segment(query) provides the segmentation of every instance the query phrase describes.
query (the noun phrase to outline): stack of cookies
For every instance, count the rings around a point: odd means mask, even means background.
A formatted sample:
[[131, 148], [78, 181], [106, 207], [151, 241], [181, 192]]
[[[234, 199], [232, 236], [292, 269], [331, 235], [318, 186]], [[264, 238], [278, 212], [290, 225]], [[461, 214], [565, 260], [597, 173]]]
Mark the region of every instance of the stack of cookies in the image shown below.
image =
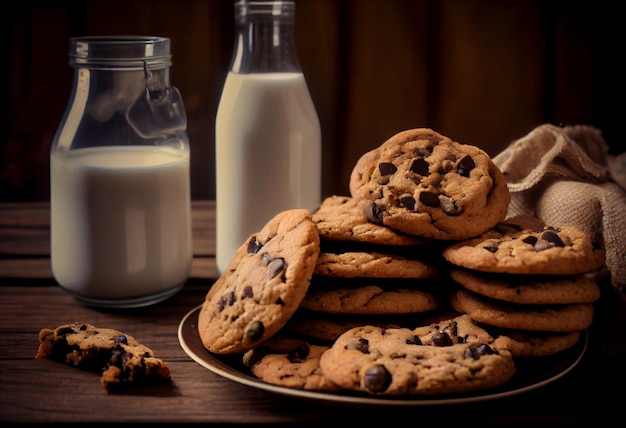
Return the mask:
[[370, 222], [351, 197], [334, 195], [325, 199], [311, 218], [318, 228], [320, 239], [320, 252], [308, 290], [296, 313], [287, 324], [286, 329], [324, 342], [332, 342], [343, 332], [353, 327], [366, 324], [390, 327], [416, 323], [424, 316], [439, 308], [438, 285], [439, 270], [430, 250], [430, 240], [404, 234], [382, 225]]
[[601, 244], [592, 242], [587, 234], [573, 226], [549, 227], [530, 217], [517, 217], [503, 222], [478, 237], [452, 244], [443, 250], [442, 255], [452, 266], [449, 270], [450, 277], [458, 286], [451, 294], [451, 303], [454, 309], [487, 326], [492, 333], [502, 335], [501, 341], [511, 350], [514, 356], [542, 356], [557, 353], [572, 346], [578, 342], [581, 332], [589, 327], [593, 320], [593, 303], [600, 298], [600, 288], [589, 275], [604, 266], [604, 252]]
[[[584, 328], [592, 321], [590, 308], [599, 291], [585, 281], [584, 273], [602, 265], [602, 250], [591, 245], [578, 231], [565, 227], [529, 231], [525, 225], [504, 223], [510, 199], [505, 177], [485, 152], [474, 146], [460, 144], [430, 129], [420, 128], [398, 133], [357, 161], [350, 178], [350, 196], [330, 195], [314, 213], [298, 209], [281, 212], [240, 246], [228, 267], [208, 292], [199, 314], [198, 331], [204, 347], [214, 354], [240, 355], [252, 374], [267, 382], [292, 388], [328, 391], [348, 390], [373, 395], [427, 395], [470, 392], [500, 386], [515, 376], [514, 356], [549, 354], [570, 346]], [[481, 316], [486, 310], [468, 296], [508, 306], [507, 310], [527, 310], [506, 324], [497, 321], [499, 315]], [[550, 338], [567, 336], [568, 343], [547, 351], [527, 351], [536, 338], [521, 335], [528, 330]], [[475, 277], [489, 273], [503, 275], [502, 284], [485, 292]], [[569, 313], [571, 321], [554, 321]], [[488, 264], [507, 267], [490, 271]], [[549, 284], [543, 276], [552, 275]]]

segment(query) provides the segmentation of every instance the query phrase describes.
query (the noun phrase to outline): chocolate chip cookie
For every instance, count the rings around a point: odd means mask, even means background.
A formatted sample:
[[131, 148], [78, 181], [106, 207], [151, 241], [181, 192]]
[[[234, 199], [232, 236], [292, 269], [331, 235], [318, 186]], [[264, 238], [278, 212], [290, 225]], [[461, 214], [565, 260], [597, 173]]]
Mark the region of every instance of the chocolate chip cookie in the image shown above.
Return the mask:
[[465, 288], [481, 295], [499, 300], [522, 304], [556, 304], [589, 303], [597, 301], [600, 297], [600, 289], [596, 282], [584, 275], [559, 276], [537, 275], [524, 275], [484, 273], [465, 269], [453, 269], [448, 272], [452, 279]]
[[436, 309], [438, 305], [438, 299], [431, 293], [416, 289], [380, 287], [375, 285], [364, 285], [360, 287], [344, 288], [334, 288], [310, 287], [300, 305], [301, 308], [319, 312], [338, 314], [368, 314], [373, 315], [419, 313], [430, 311]]
[[345, 278], [365, 277], [370, 278], [427, 278], [436, 276], [438, 272], [437, 268], [432, 262], [407, 255], [384, 253], [373, 251], [350, 251], [337, 253], [322, 251], [319, 256], [314, 273], [315, 275]]
[[374, 395], [430, 395], [454, 393], [462, 393], [494, 387], [504, 384], [515, 374], [516, 368], [510, 352], [504, 349], [499, 349], [490, 343], [472, 342], [455, 342], [443, 332], [426, 344], [415, 331], [407, 328], [389, 329], [371, 326], [365, 326], [352, 329], [342, 334], [335, 342], [330, 349], [323, 353], [319, 363], [323, 373], [334, 383], [345, 389], [358, 391]]
[[350, 241], [393, 246], [425, 245], [430, 242], [425, 239], [405, 234], [380, 224], [369, 221], [354, 199], [349, 196], [333, 195], [324, 199], [318, 209], [313, 213], [312, 217], [318, 228], [321, 240], [338, 241]]
[[152, 350], [139, 342], [133, 337], [120, 331], [109, 328], [102, 328], [86, 323], [74, 322], [76, 323], [61, 325], [53, 329], [43, 328], [39, 333], [39, 347], [35, 358], [45, 358], [65, 363], [80, 369], [101, 374], [101, 382], [108, 391], [114, 390], [121, 386], [136, 384], [150, 384], [168, 382], [172, 381], [170, 371], [165, 361], [155, 357]]
[[581, 335], [581, 331], [561, 332], [535, 332], [520, 330], [507, 330], [495, 339], [495, 344], [501, 348], [508, 349], [514, 357], [542, 357], [556, 354], [571, 348], [579, 342]]
[[461, 288], [452, 292], [450, 301], [453, 308], [459, 312], [468, 314], [474, 321], [497, 327], [516, 330], [558, 332], [583, 331], [592, 324], [594, 308], [592, 303], [561, 305], [522, 305], [499, 301], [483, 297], [467, 290]]
[[270, 337], [283, 327], [299, 306], [308, 289], [320, 250], [319, 233], [309, 211], [301, 208], [280, 212], [257, 233], [252, 235], [237, 251], [226, 270], [217, 280], [207, 294], [199, 314], [198, 325], [199, 334], [203, 344], [209, 351], [219, 354], [230, 354], [246, 352]]
[[378, 147], [364, 154], [357, 162], [351, 174], [349, 185], [351, 195], [370, 221], [387, 226], [407, 234], [426, 238], [446, 240], [460, 240], [479, 235], [505, 218], [510, 200], [510, 195], [504, 176], [487, 153], [475, 146], [459, 143], [430, 129], [419, 128], [401, 132], [393, 136]]
[[590, 236], [576, 226], [546, 226], [541, 230], [515, 228], [513, 224], [506, 223], [490, 229], [477, 237], [451, 244], [442, 250], [443, 257], [452, 264], [470, 269], [486, 272], [545, 275], [574, 275], [596, 271], [604, 265], [605, 253], [602, 244], [593, 242]]
[[274, 336], [259, 346], [246, 352], [243, 357], [244, 364], [249, 367], [252, 373], [258, 378], [268, 383], [289, 388], [305, 390], [322, 391], [335, 391], [340, 388], [326, 378], [319, 367], [320, 356], [330, 347], [322, 345], [311, 344], [305, 341], [286, 337], [278, 337]]

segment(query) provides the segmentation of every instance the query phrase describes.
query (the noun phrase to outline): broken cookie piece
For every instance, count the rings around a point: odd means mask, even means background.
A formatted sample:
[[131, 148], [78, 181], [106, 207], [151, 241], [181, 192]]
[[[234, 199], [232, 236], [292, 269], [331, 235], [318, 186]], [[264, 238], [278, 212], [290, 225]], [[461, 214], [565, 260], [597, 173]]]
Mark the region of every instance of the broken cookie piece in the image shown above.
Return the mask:
[[122, 385], [137, 384], [150, 384], [167, 382], [171, 381], [171, 375], [167, 363], [155, 357], [151, 349], [139, 343], [131, 336], [119, 331], [108, 328], [99, 328], [90, 324], [76, 322], [72, 324], [62, 325], [54, 329], [43, 328], [39, 333], [39, 347], [35, 358], [45, 358], [64, 363], [91, 372], [101, 373], [101, 381], [105, 388], [110, 391]]

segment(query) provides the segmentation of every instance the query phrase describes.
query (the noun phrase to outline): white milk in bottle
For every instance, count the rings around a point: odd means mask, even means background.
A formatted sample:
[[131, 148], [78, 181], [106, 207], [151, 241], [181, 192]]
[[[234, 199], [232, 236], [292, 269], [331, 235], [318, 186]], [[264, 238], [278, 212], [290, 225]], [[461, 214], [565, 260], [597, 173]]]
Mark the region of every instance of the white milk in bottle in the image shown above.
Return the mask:
[[281, 211], [294, 208], [305, 208], [313, 211], [319, 206], [321, 197], [321, 132], [319, 120], [303, 74], [298, 63], [293, 42], [293, 30], [295, 7], [293, 1], [253, 3], [239, 0], [235, 7], [236, 29], [236, 45], [230, 72], [226, 76], [217, 112], [215, 133], [216, 153], [217, 267], [220, 272], [224, 272], [237, 249], [246, 243], [248, 237], [257, 232], [275, 215]]
[[278, 212], [290, 208], [306, 208], [313, 211], [320, 203], [320, 165], [321, 159], [319, 122], [303, 76], [298, 73], [279, 73], [241, 74], [229, 73], [225, 84], [216, 119], [217, 199], [217, 261], [219, 269], [223, 272], [238, 247], [242, 245], [251, 234], [258, 231]]

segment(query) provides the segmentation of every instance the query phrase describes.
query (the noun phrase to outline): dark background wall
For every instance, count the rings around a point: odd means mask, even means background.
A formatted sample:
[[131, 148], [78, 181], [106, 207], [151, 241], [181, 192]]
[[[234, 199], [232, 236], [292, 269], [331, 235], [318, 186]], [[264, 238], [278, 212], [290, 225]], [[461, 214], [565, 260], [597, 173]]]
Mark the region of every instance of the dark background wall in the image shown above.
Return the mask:
[[[599, 128], [614, 154], [626, 150], [619, 127], [624, 115], [623, 25], [614, 1], [493, 0], [296, 0], [296, 41], [299, 58], [320, 118], [323, 136], [323, 194], [348, 194], [348, 176], [358, 157], [397, 132], [414, 127], [430, 127], [462, 143], [477, 145], [494, 157], [510, 143], [542, 123], [591, 125]], [[68, 101], [72, 77], [67, 57], [67, 40], [70, 36], [125, 34], [160, 35], [172, 38], [173, 65], [170, 74], [172, 84], [181, 90], [187, 111], [192, 158], [192, 199], [214, 199], [214, 121], [220, 90], [231, 59], [233, 30], [233, 0], [19, 0], [3, 5], [2, 41], [5, 46], [0, 89], [0, 201], [49, 201], [49, 148]]]

